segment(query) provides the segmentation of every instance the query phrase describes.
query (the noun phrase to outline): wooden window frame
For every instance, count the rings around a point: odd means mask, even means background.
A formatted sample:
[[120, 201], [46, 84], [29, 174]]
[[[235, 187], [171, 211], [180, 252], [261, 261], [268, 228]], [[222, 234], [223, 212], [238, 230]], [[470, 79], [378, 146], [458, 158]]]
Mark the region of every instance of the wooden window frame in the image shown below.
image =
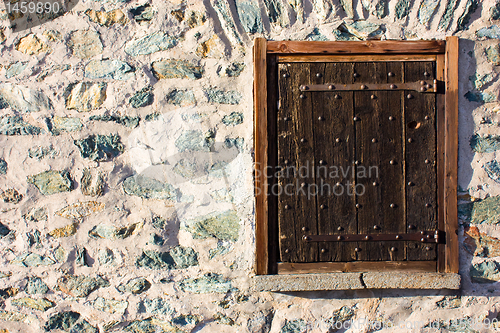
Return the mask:
[[268, 81], [276, 81], [274, 70], [278, 59], [290, 61], [322, 61], [335, 59], [339, 61], [353, 61], [363, 59], [374, 61], [390, 56], [392, 61], [409, 61], [417, 58], [421, 60], [427, 58], [436, 62], [437, 79], [445, 82], [445, 93], [437, 96], [437, 135], [438, 229], [446, 231], [446, 244], [439, 244], [437, 269], [417, 263], [413, 265], [407, 262], [369, 262], [321, 263], [302, 264], [300, 269], [290, 269], [288, 273], [346, 272], [379, 271], [407, 271], [458, 273], [459, 267], [457, 200], [458, 136], [458, 37], [452, 36], [442, 40], [400, 41], [344, 41], [326, 42], [304, 41], [268, 41], [263, 38], [255, 38], [253, 52], [254, 68], [254, 103], [255, 201], [256, 263], [255, 272], [258, 276], [277, 273], [274, 245], [270, 240], [275, 223], [270, 224], [269, 220], [276, 219], [269, 208], [269, 197], [264, 189], [268, 187], [268, 179], [265, 172], [270, 164], [269, 157], [273, 148], [268, 141], [268, 126], [272, 126], [275, 121], [267, 111], [278, 103], [269, 91]]

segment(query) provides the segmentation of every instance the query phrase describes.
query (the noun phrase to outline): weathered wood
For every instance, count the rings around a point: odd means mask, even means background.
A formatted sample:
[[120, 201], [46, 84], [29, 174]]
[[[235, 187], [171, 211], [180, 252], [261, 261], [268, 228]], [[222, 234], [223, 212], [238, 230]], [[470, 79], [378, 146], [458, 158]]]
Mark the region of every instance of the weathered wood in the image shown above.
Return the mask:
[[278, 263], [278, 274], [289, 274], [312, 273], [345, 272], [366, 272], [370, 271], [389, 272], [436, 272], [436, 261], [355, 261], [353, 262], [332, 262], [310, 263]]
[[268, 256], [268, 209], [267, 196], [265, 190], [267, 186], [267, 180], [264, 175], [265, 167], [268, 163], [267, 152], [268, 144], [267, 121], [267, 77], [266, 73], [267, 41], [263, 38], [256, 38], [253, 49], [254, 71], [254, 84], [253, 88], [254, 98], [254, 136], [255, 158], [255, 199], [256, 237], [256, 274], [267, 274], [269, 261]]
[[[358, 232], [363, 234], [392, 233], [405, 232], [405, 225], [403, 179], [402, 172], [403, 159], [401, 137], [401, 91], [356, 91], [354, 96], [355, 102], [355, 116], [360, 119], [355, 122], [356, 140], [357, 182], [365, 192], [357, 197], [358, 205]], [[355, 67], [358, 74], [357, 80], [364, 83], [386, 83], [390, 80], [394, 82], [402, 81], [402, 63], [357, 63]], [[401, 242], [371, 242], [359, 244], [358, 260], [403, 260], [405, 256], [405, 244]], [[389, 77], [389, 71], [395, 76]]]
[[[445, 97], [442, 93], [436, 96], [436, 113], [437, 147], [437, 193], [438, 215], [438, 229], [445, 231], [444, 205], [444, 158], [445, 136]], [[436, 78], [439, 80], [444, 82], [445, 78], [445, 54], [441, 54], [437, 56], [436, 65]], [[438, 262], [437, 266], [438, 272], [445, 272], [446, 246], [445, 244], [438, 244], [437, 258]]]
[[444, 53], [445, 49], [445, 41], [432, 40], [426, 41], [407, 41], [403, 43], [399, 41], [339, 41], [333, 42], [311, 41], [268, 41], [268, 53], [291, 54], [299, 53], [310, 54], [402, 54], [429, 54]]
[[316, 54], [304, 55], [300, 54], [284, 55], [277, 54], [277, 61], [280, 62], [388, 62], [388, 61], [392, 62], [399, 61], [397, 62], [410, 61], [436, 61], [437, 55], [422, 55], [408, 54], [404, 55], [400, 54], [395, 54], [390, 56], [374, 54], [366, 55], [314, 55]]
[[459, 267], [458, 234], [457, 191], [458, 148], [458, 77], [459, 69], [458, 64], [459, 44], [458, 37], [447, 37], [446, 42], [446, 88], [445, 101], [446, 105], [445, 124], [445, 168], [444, 172], [445, 176], [444, 182], [445, 208], [445, 218], [447, 245], [446, 248], [446, 272], [454, 273], [458, 273]]
[[[354, 153], [353, 92], [325, 93], [319, 92], [310, 94], [313, 99], [314, 146], [317, 171], [316, 182], [322, 194], [318, 196], [317, 206], [318, 218], [318, 231], [320, 235], [340, 233], [357, 233], [356, 224], [355, 197], [347, 193], [349, 183], [354, 184], [353, 163]], [[320, 261], [349, 261], [357, 259], [354, 250], [356, 244], [335, 244], [323, 242], [318, 244]], [[353, 66], [349, 63], [328, 63], [323, 65], [323, 71], [320, 78], [316, 77], [316, 72], [310, 73], [320, 82], [335, 81], [341, 83], [351, 83], [353, 79]]]
[[[408, 233], [412, 233], [421, 230], [435, 230], [437, 226], [437, 196], [436, 163], [436, 99], [434, 94], [421, 94], [410, 91], [405, 91], [406, 97], [411, 96], [413, 97], [404, 99], [405, 157], [405, 166], [406, 209]], [[405, 62], [404, 80], [412, 82], [419, 80], [430, 82], [435, 78], [435, 62]], [[407, 251], [407, 260], [436, 260], [437, 245], [409, 243]], [[416, 229], [409, 228], [412, 224]]]
[[293, 63], [295, 64], [280, 64], [279, 89], [280, 106], [278, 112], [278, 158], [280, 165], [285, 166], [285, 160], [289, 161], [287, 167], [293, 167], [293, 175], [288, 175], [285, 171], [285, 177], [280, 178], [282, 192], [278, 194], [278, 217], [280, 233], [280, 249], [282, 261], [303, 262], [310, 262], [317, 261], [318, 250], [316, 244], [308, 244], [301, 239], [304, 235], [317, 233], [316, 208], [316, 197], [310, 194], [309, 185], [315, 183], [314, 174], [314, 142], [312, 116], [312, 101], [310, 96], [303, 95], [298, 88], [302, 84], [310, 84], [310, 64]]

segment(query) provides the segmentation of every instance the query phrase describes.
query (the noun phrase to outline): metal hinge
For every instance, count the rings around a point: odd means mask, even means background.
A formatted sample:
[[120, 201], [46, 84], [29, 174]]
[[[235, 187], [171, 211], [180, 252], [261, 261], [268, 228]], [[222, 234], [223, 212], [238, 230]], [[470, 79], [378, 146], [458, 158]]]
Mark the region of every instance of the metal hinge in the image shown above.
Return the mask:
[[318, 85], [302, 85], [299, 87], [300, 91], [306, 92], [308, 91], [312, 92], [329, 91], [357, 91], [364, 90], [369, 91], [392, 90], [411, 90], [423, 93], [437, 93], [445, 90], [440, 87], [444, 86], [444, 82], [435, 79], [431, 81], [429, 80], [424, 80], [407, 83], [374, 84], [366, 83], [344, 84], [333, 83]]
[[423, 231], [414, 233], [394, 234], [349, 234], [327, 235], [303, 235], [302, 239], [306, 242], [359, 242], [382, 241], [415, 241], [423, 243], [435, 243], [442, 244], [446, 243], [446, 232], [439, 230], [433, 231]]

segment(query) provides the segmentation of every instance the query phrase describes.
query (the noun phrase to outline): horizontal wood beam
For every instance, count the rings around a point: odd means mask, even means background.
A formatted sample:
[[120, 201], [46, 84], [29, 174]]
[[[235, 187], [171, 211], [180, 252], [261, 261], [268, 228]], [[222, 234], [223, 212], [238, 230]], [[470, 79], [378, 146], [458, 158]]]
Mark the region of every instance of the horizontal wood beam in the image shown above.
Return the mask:
[[397, 271], [408, 272], [436, 272], [436, 261], [359, 261], [357, 262], [329, 262], [307, 263], [278, 263], [278, 274], [318, 273], [339, 272], [366, 272], [370, 271], [385, 272], [393, 272]]

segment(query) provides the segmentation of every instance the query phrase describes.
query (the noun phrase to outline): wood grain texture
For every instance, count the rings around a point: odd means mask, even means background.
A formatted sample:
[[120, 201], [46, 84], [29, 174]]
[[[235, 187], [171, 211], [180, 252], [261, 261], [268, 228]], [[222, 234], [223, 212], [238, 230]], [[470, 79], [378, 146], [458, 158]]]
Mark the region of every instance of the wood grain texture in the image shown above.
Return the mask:
[[[437, 164], [437, 189], [438, 221], [438, 229], [445, 232], [444, 204], [444, 168], [445, 124], [445, 94], [438, 94], [436, 97], [436, 118], [437, 140], [437, 156], [436, 160]], [[444, 83], [445, 80], [445, 54], [441, 54], [437, 56], [436, 65], [436, 78]], [[445, 264], [446, 254], [446, 244], [439, 244], [437, 254], [438, 265], [437, 266], [438, 272], [445, 272], [446, 270]]]
[[300, 54], [284, 55], [277, 54], [277, 62], [369, 62], [393, 62], [397, 61], [401, 62], [406, 61], [435, 61], [438, 55], [422, 55], [406, 54], [408, 55], [395, 54], [390, 56], [374, 54], [366, 55], [304, 55]]
[[344, 272], [366, 272], [370, 271], [387, 272], [436, 272], [436, 261], [356, 261], [354, 262], [332, 262], [310, 263], [278, 263], [278, 274], [290, 274], [313, 273]]
[[268, 144], [267, 121], [267, 76], [266, 72], [267, 42], [264, 38], [256, 38], [254, 44], [253, 52], [254, 68], [254, 84], [253, 88], [254, 98], [254, 136], [255, 158], [255, 175], [254, 173], [255, 197], [256, 241], [256, 274], [268, 274], [268, 207], [266, 190], [267, 186], [267, 180], [264, 175], [264, 171], [268, 161], [267, 152]]
[[445, 186], [444, 190], [445, 200], [445, 216], [446, 238], [447, 243], [446, 248], [446, 272], [453, 273], [458, 273], [459, 267], [458, 228], [457, 195], [457, 189], [458, 149], [458, 88], [459, 66], [458, 67], [459, 42], [458, 37], [447, 37], [446, 42], [446, 86], [445, 103], [446, 107], [445, 120], [445, 135], [446, 139], [445, 146]]
[[431, 40], [429, 41], [408, 41], [404, 42], [398, 41], [339, 41], [333, 42], [311, 41], [268, 41], [268, 53], [291, 54], [301, 53], [306, 54], [378, 54], [432, 54], [443, 53], [445, 50], [445, 41]]

